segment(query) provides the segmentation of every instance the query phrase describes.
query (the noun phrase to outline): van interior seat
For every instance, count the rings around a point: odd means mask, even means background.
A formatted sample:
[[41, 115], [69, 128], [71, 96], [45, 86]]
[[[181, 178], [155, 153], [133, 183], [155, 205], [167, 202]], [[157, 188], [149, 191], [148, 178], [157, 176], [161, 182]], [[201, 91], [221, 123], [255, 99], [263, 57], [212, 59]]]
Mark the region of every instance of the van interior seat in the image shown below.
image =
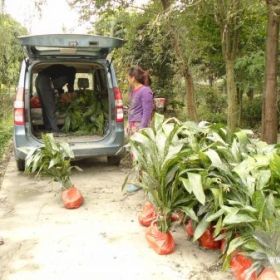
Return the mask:
[[78, 78], [78, 87], [80, 91], [81, 89], [84, 90], [89, 88], [89, 79], [87, 78]]

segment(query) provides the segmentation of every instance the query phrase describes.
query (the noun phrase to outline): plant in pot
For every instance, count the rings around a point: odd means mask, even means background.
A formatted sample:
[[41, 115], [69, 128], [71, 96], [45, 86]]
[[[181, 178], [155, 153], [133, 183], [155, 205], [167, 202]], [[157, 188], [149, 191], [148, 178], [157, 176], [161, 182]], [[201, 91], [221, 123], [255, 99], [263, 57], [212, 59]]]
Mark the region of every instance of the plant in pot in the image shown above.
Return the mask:
[[258, 231], [253, 234], [253, 238], [255, 242], [255, 247], [254, 251], [249, 255], [253, 259], [254, 263], [249, 272], [252, 273], [256, 271], [261, 271], [258, 277], [258, 280], [279, 280], [280, 278], [280, 235], [279, 228], [280, 224], [279, 221], [274, 223], [277, 225], [277, 228], [274, 226], [275, 231], [269, 232], [271, 231]]
[[47, 176], [51, 178], [56, 182], [60, 182], [63, 190], [62, 195], [62, 199], [64, 203], [65, 208], [71, 209], [80, 207], [84, 201], [83, 197], [77, 188], [73, 184], [71, 180], [71, 171], [74, 167], [75, 169], [82, 170], [76, 166], [71, 166], [70, 161], [74, 156], [72, 151], [67, 143], [63, 142], [60, 143], [56, 142], [52, 134], [45, 134], [42, 139], [44, 144], [39, 148], [33, 149], [29, 152], [26, 158], [26, 173], [31, 174], [35, 173], [37, 175]]
[[141, 181], [137, 184], [144, 189], [154, 206], [156, 214], [155, 220], [151, 224], [146, 233], [146, 238], [150, 246], [159, 254], [167, 254], [172, 252], [175, 247], [175, 243], [171, 233], [169, 232], [172, 222], [172, 214], [178, 210], [190, 209], [188, 207], [192, 202], [186, 191], [182, 186], [179, 180], [179, 167], [180, 157], [184, 156], [183, 145], [178, 136], [180, 129], [177, 119], [169, 119], [165, 121], [163, 115], [155, 114], [152, 127], [143, 129], [136, 133], [130, 138], [128, 147], [134, 156], [134, 170], [141, 171]]

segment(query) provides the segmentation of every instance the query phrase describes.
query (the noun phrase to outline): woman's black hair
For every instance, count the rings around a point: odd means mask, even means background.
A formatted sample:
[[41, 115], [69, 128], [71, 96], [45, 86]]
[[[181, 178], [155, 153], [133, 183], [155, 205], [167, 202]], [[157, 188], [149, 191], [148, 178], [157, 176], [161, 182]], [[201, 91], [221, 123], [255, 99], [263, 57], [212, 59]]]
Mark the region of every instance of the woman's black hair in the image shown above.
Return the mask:
[[144, 71], [140, 66], [134, 66], [129, 69], [128, 74], [130, 77], [134, 77], [136, 81], [146, 86], [150, 86], [151, 84], [151, 79], [149, 74], [148, 71]]

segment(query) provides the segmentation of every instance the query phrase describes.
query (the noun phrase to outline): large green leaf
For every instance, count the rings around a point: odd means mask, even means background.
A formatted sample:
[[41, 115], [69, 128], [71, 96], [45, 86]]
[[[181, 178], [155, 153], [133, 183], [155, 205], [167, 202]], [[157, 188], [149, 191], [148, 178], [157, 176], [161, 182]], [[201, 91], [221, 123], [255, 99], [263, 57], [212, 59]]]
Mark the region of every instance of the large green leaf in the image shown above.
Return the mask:
[[246, 239], [241, 236], [239, 237], [237, 237], [232, 240], [231, 241], [229, 244], [228, 249], [226, 253], [228, 254], [226, 255], [230, 255], [232, 253], [246, 242]]
[[276, 154], [274, 154], [274, 155], [270, 162], [270, 166], [273, 177], [275, 177], [279, 179], [280, 179], [280, 156]]
[[263, 190], [261, 189], [265, 188], [269, 181], [271, 177], [271, 171], [269, 170], [258, 170], [258, 173], [256, 174], [257, 180], [256, 188], [259, 190]]
[[198, 218], [196, 214], [193, 209], [194, 208], [186, 207], [181, 207], [180, 209], [189, 217], [193, 220], [196, 221], [198, 221]]
[[207, 220], [207, 215], [205, 215], [201, 221], [200, 221], [195, 230], [193, 240], [195, 241], [199, 239], [205, 231], [209, 225], [209, 222], [205, 221]]
[[228, 171], [227, 166], [222, 161], [219, 155], [215, 150], [211, 149], [210, 149], [205, 152], [205, 153], [209, 158], [211, 162], [213, 167], [215, 167], [224, 171]]
[[183, 184], [183, 185], [188, 192], [189, 193], [191, 194], [193, 190], [192, 189], [192, 185], [190, 183], [189, 179], [184, 178], [180, 178], [180, 180]]
[[265, 203], [265, 197], [262, 191], [259, 190], [254, 193], [252, 199], [252, 206], [257, 209], [258, 215], [259, 215], [258, 219], [261, 220], [262, 220], [263, 214]]
[[157, 131], [161, 128], [164, 121], [164, 116], [160, 114], [156, 113], [154, 115], [153, 121], [153, 125], [156, 131]]
[[223, 222], [225, 225], [237, 224], [244, 223], [248, 223], [255, 222], [256, 220], [256, 219], [252, 217], [247, 214], [238, 213], [236, 214], [227, 214], [224, 219]]
[[219, 209], [217, 212], [209, 215], [206, 221], [209, 222], [211, 222], [217, 219], [225, 213], [225, 210], [223, 209]]
[[191, 186], [191, 188], [195, 196], [200, 203], [204, 205], [205, 203], [206, 198], [205, 195], [202, 184], [202, 179], [200, 174], [199, 174], [188, 172], [189, 183]]

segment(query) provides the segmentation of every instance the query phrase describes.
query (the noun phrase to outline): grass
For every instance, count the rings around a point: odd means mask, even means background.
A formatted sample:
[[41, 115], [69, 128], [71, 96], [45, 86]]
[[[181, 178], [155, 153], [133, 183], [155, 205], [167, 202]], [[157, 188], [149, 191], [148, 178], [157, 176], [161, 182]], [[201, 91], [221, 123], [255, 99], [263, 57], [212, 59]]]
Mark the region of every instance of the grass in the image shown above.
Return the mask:
[[12, 135], [13, 124], [12, 105], [14, 97], [14, 94], [10, 94], [6, 93], [6, 94], [2, 92], [1, 94], [0, 92], [0, 109], [1, 107], [0, 116], [0, 160], [3, 160], [2, 159]]
[[13, 128], [12, 119], [11, 115], [8, 119], [4, 120], [0, 123], [0, 160], [2, 159], [3, 155], [4, 154], [10, 140], [12, 136], [12, 126]]

